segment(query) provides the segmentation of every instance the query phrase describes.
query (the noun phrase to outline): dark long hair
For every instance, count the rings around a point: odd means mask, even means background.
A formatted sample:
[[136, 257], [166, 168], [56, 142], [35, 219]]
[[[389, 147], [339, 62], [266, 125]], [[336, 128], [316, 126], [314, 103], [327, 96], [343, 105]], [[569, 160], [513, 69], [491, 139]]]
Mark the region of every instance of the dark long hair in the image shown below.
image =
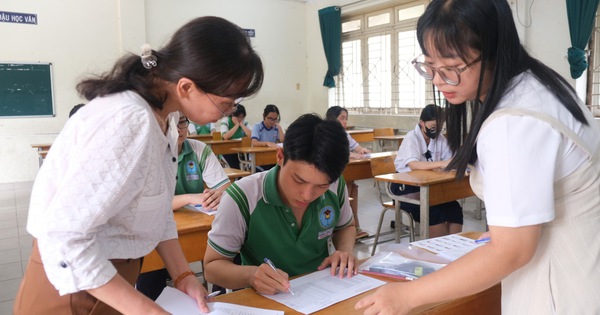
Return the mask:
[[175, 32], [168, 44], [158, 51], [152, 49], [152, 54], [157, 57], [157, 66], [150, 69], [144, 68], [139, 55], [129, 54], [118, 60], [111, 71], [101, 75], [83, 80], [77, 86], [78, 93], [89, 100], [99, 96], [130, 90], [135, 91], [154, 107], [161, 109], [167, 97], [166, 92], [161, 92], [161, 82], [175, 82], [184, 77], [193, 81], [196, 86], [205, 92], [219, 96], [235, 98], [248, 96], [256, 93], [262, 85], [264, 75], [261, 59], [253, 49], [247, 36], [239, 27], [224, 19], [217, 17], [201, 17], [190, 21]]
[[[575, 92], [566, 80], [553, 70], [529, 55], [521, 45], [510, 8], [506, 0], [433, 0], [428, 6], [424, 14], [419, 18], [417, 26], [417, 37], [421, 48], [425, 55], [429, 55], [429, 50], [435, 50], [443, 56], [459, 55], [467, 64], [466, 56], [469, 50], [479, 51], [481, 55], [481, 70], [477, 95], [471, 106], [472, 120], [468, 131], [466, 121], [467, 113], [465, 104], [451, 105], [446, 101], [447, 125], [450, 147], [458, 149], [455, 157], [446, 169], [457, 169], [457, 177], [461, 178], [469, 163], [477, 162], [476, 143], [477, 136], [484, 121], [490, 116], [509, 89], [513, 78], [528, 70], [544, 85], [549, 89], [577, 120], [587, 125], [587, 121], [575, 98]], [[483, 75], [486, 69], [492, 74], [491, 85], [484, 101], [479, 101], [482, 90]]]
[[342, 112], [346, 112], [346, 114], [348, 114], [347, 110], [345, 108], [336, 105], [329, 108], [328, 109], [325, 116], [325, 119], [337, 121], [337, 119]]

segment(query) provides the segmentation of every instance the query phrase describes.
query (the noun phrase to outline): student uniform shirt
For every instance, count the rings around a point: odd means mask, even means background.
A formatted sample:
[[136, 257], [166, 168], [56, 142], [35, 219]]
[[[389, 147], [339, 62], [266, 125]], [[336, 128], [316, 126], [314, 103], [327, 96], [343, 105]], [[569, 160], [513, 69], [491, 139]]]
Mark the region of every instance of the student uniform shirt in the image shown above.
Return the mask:
[[[232, 120], [232, 117], [226, 117], [222, 119], [220, 126], [221, 133], [223, 134], [227, 132], [232, 129], [235, 125]], [[234, 134], [229, 138], [232, 139], [240, 139], [246, 136], [244, 130], [240, 127], [238, 127], [238, 128]], [[248, 121], [244, 121], [244, 126], [248, 125]]]
[[269, 142], [276, 143], [280, 142], [279, 136], [279, 132], [278, 127], [274, 126], [269, 130], [264, 124], [264, 122], [260, 122], [255, 124], [252, 131], [252, 139], [256, 139], [262, 142]]
[[179, 195], [189, 193], [202, 193], [204, 190], [204, 184], [211, 189], [216, 189], [228, 183], [229, 180], [218, 160], [209, 147], [201, 141], [191, 139], [187, 139], [183, 142], [182, 151], [178, 158], [178, 162], [177, 181], [175, 191], [175, 195]]
[[347, 227], [353, 219], [352, 213], [346, 193], [345, 183], [342, 177], [333, 183], [325, 193], [309, 205], [302, 219], [301, 229], [298, 230], [296, 219], [291, 209], [283, 203], [277, 189], [277, 175], [280, 168], [277, 166], [267, 172], [258, 173], [244, 178], [231, 185], [223, 196], [209, 235], [208, 244], [221, 255], [232, 258], [240, 251], [243, 265], [260, 265], [266, 257], [272, 260], [275, 265], [292, 276], [314, 271], [328, 255], [328, 240], [335, 231]]
[[205, 134], [211, 134], [211, 132], [214, 128], [214, 124], [210, 123], [204, 125], [200, 125], [192, 122], [191, 121], [188, 127], [189, 133], [193, 135], [196, 134], [200, 135]]
[[[452, 152], [448, 145], [447, 139], [440, 133], [435, 139], [430, 139], [429, 145], [427, 145], [418, 123], [414, 130], [407, 133], [398, 150], [394, 163], [397, 172], [407, 172], [411, 170], [408, 166], [409, 163], [415, 161], [442, 161], [452, 158]], [[431, 157], [429, 160], [426, 157], [426, 152], [429, 150]]]
[[359, 145], [357, 141], [346, 131], [347, 138], [349, 143], [349, 151], [352, 152], [359, 147]]
[[167, 136], [164, 135], [148, 103], [135, 92], [121, 92], [92, 100], [70, 119], [54, 142], [37, 176], [32, 191], [27, 227], [27, 231], [37, 239], [42, 260], [48, 278], [61, 295], [99, 287], [105, 284], [116, 275], [116, 270], [108, 259], [140, 258], [151, 252], [161, 241], [178, 238], [171, 208], [177, 165], [177, 128], [178, 114], [169, 115]]

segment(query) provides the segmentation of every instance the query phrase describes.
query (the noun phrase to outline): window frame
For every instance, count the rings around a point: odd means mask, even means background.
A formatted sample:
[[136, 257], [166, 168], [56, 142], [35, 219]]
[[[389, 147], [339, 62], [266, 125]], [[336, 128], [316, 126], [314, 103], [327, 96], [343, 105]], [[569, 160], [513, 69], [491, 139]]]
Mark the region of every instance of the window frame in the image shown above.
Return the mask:
[[[418, 114], [424, 106], [433, 100], [430, 81], [425, 83], [419, 87], [423, 92], [415, 91], [414, 95], [423, 94], [421, 98], [415, 99], [413, 107], [400, 106], [401, 98], [399, 71], [401, 67], [412, 67], [409, 60], [407, 65], [399, 65], [399, 55], [402, 48], [398, 46], [400, 32], [411, 31], [416, 31], [416, 25], [419, 16], [399, 21], [399, 11], [408, 8], [422, 6], [423, 13], [430, 0], [404, 0], [395, 2], [385, 7], [362, 10], [356, 13], [342, 14], [342, 23], [360, 20], [360, 29], [347, 31], [342, 33], [342, 43], [356, 40], [360, 40], [360, 68], [363, 72], [358, 76], [354, 74], [354, 80], [358, 77], [361, 81], [360, 85], [362, 96], [358, 100], [359, 104], [353, 106], [342, 99], [350, 93], [344, 93], [344, 89], [353, 87], [345, 87], [344, 72], [344, 55], [342, 55], [342, 69], [336, 79], [336, 86], [333, 98], [336, 105], [342, 105], [355, 114], [374, 114], [395, 115]], [[392, 86], [386, 87], [390, 91], [380, 92], [376, 96], [385, 95], [386, 99], [379, 100], [379, 106], [373, 108], [369, 97], [376, 95], [369, 90], [369, 49], [368, 45], [369, 38], [383, 35], [389, 36], [389, 48], [388, 46], [389, 60], [383, 61], [389, 63], [382, 72], [390, 76], [383, 81], [389, 81]], [[369, 27], [368, 22], [370, 18], [385, 13], [390, 13], [390, 23]], [[419, 75], [413, 80], [423, 80]]]

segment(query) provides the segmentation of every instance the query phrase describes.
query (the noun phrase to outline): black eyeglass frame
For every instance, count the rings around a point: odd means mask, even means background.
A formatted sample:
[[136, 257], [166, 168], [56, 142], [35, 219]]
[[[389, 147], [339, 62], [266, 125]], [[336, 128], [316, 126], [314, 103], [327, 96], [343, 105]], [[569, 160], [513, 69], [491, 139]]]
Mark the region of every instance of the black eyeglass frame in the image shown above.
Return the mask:
[[[427, 80], [433, 80], [436, 73], [439, 74], [443, 81], [448, 84], [454, 86], [458, 86], [461, 82], [461, 77], [460, 75], [470, 67], [481, 60], [481, 55], [463, 67], [460, 68], [456, 67], [442, 67], [436, 68], [429, 65], [423, 62], [416, 61], [423, 55], [419, 55], [412, 60], [411, 63], [415, 69], [421, 76]], [[447, 71], [452, 71], [456, 73], [458, 79], [456, 83], [450, 80], [444, 75], [444, 71], [440, 72], [440, 68]], [[432, 70], [433, 74], [430, 77], [429, 73], [422, 71], [422, 67], [427, 68]]]
[[190, 123], [189, 119], [186, 117], [184, 121], [178, 121], [177, 126], [177, 128], [182, 130], [188, 128], [188, 127]]

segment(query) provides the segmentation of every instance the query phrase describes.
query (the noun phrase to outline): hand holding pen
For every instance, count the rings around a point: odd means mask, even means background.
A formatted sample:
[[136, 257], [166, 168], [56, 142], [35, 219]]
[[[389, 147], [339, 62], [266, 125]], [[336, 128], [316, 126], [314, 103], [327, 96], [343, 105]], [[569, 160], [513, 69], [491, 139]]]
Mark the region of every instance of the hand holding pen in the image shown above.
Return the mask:
[[[279, 272], [273, 263], [270, 259], [265, 257], [264, 261], [269, 267], [274, 270], [276, 274], [280, 276], [280, 274]], [[287, 281], [288, 283], [288, 287], [287, 292], [288, 292], [292, 295], [296, 295], [292, 290], [292, 289], [289, 284], [289, 281], [286, 280], [288, 279], [284, 279], [286, 283]], [[272, 279], [276, 281], [285, 287], [285, 283], [274, 278]]]

